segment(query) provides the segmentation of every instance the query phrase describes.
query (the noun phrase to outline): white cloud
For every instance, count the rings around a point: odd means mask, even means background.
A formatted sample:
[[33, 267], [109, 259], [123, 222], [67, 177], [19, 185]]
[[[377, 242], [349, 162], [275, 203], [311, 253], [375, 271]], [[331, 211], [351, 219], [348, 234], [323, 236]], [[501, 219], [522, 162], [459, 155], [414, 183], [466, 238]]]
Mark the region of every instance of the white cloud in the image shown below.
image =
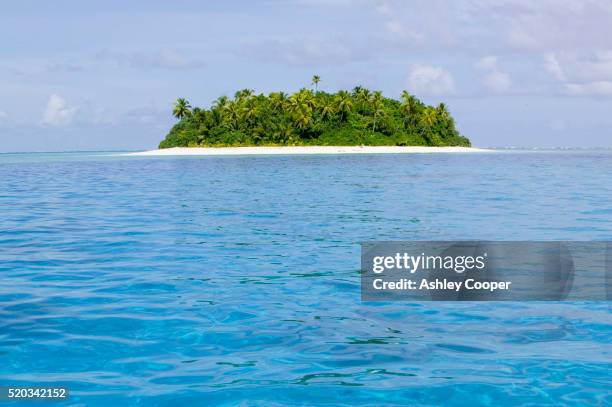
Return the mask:
[[168, 48], [164, 48], [155, 54], [149, 56], [145, 56], [141, 57], [146, 64], [155, 65], [166, 68], [184, 68], [189, 66], [190, 62], [187, 58], [177, 51], [173, 49]]
[[426, 44], [430, 47], [454, 48], [460, 40], [454, 19], [462, 17], [456, 12], [462, 7], [442, 7], [435, 1], [403, 1], [381, 0], [373, 1], [355, 0], [355, 4], [369, 4], [377, 15], [376, 21], [382, 21], [384, 30], [393, 35], [399, 40], [409, 40], [411, 45], [421, 46]]
[[383, 15], [388, 15], [392, 14], [393, 10], [389, 1], [385, 0], [378, 0], [375, 5], [375, 8], [377, 12]]
[[22, 59], [3, 61], [2, 66], [17, 76], [27, 77], [34, 76], [42, 76], [50, 74], [60, 74], [64, 73], [73, 74], [83, 70], [84, 66], [80, 63], [72, 62], [68, 60], [53, 60], [42, 58], [26, 58]]
[[544, 55], [544, 60], [545, 68], [549, 73], [553, 75], [554, 78], [560, 81], [565, 81], [566, 77], [564, 72], [559, 63], [558, 59], [554, 53], [548, 53]]
[[262, 61], [268, 62], [273, 61], [284, 63], [290, 65], [315, 65], [319, 67], [325, 64], [332, 65], [362, 61], [370, 59], [372, 56], [373, 50], [365, 44], [352, 43], [344, 38], [302, 38], [304, 39], [285, 40], [268, 40], [255, 43], [246, 43], [240, 53], [242, 57], [245, 54]]
[[499, 71], [495, 71], [488, 74], [484, 77], [483, 81], [486, 87], [494, 91], [499, 93], [504, 92], [510, 89], [512, 83], [508, 75]]
[[598, 50], [586, 56], [576, 55], [574, 63], [574, 68], [579, 79], [586, 81], [605, 81], [612, 80], [612, 49], [606, 49], [604, 50]]
[[169, 117], [169, 109], [160, 109], [155, 106], [142, 106], [144, 107], [135, 108], [125, 112], [118, 118], [119, 122], [123, 124], [138, 125], [167, 125]]
[[385, 25], [386, 30], [401, 40], [407, 40], [413, 43], [417, 44], [423, 42], [423, 36], [406, 28], [406, 26], [400, 22], [396, 20], [389, 20]]
[[507, 25], [507, 41], [510, 46], [528, 51], [541, 50], [578, 50], [588, 47], [597, 48], [609, 44], [609, 22], [612, 15], [612, 8], [609, 0], [591, 0], [587, 1], [571, 0], [562, 1], [556, 0], [543, 0], [539, 1], [525, 0], [505, 0], [504, 5], [499, 2], [489, 2], [489, 8], [501, 8], [504, 12], [501, 17]]
[[508, 36], [508, 43], [512, 46], [519, 48], [530, 50], [531, 49], [537, 49], [540, 44], [537, 38], [525, 28], [513, 23], [512, 27], [509, 31]]
[[612, 81], [594, 81], [596, 82], [580, 83], [572, 83], [566, 84], [566, 89], [569, 94], [579, 96], [586, 96], [590, 95], [601, 96], [607, 96], [612, 95]]
[[127, 53], [117, 52], [106, 50], [101, 51], [97, 55], [98, 59], [109, 60], [120, 66], [126, 66], [134, 68], [144, 67], [145, 68], [182, 69], [194, 69], [204, 66], [203, 62], [199, 60], [189, 58], [177, 50], [172, 48], [164, 48], [152, 51], [142, 51]]
[[544, 69], [562, 84], [563, 89], [568, 95], [583, 96], [607, 96], [612, 95], [612, 51], [608, 49], [606, 50], [588, 50], [577, 52], [566, 52], [558, 56], [556, 53], [550, 52], [544, 54]]
[[478, 68], [488, 70], [497, 70], [497, 57], [493, 56], [485, 56], [478, 61], [477, 66]]
[[403, 26], [397, 21], [388, 21], [386, 25], [386, 29], [390, 32], [396, 34], [401, 34], [403, 31]]
[[437, 95], [453, 93], [455, 89], [454, 80], [450, 72], [447, 71], [440, 67], [425, 65], [415, 65], [412, 69], [408, 77], [407, 84], [410, 90], [416, 94], [425, 95]]
[[508, 74], [504, 72], [499, 68], [497, 56], [485, 56], [478, 61], [476, 65], [479, 69], [485, 71], [485, 75], [483, 78], [483, 82], [486, 87], [492, 91], [500, 93], [508, 91], [512, 87], [512, 82]]
[[69, 124], [72, 122], [77, 110], [77, 108], [73, 106], [69, 106], [64, 98], [56, 94], [52, 94], [49, 98], [43, 115], [42, 122], [43, 125], [58, 126], [64, 126]]

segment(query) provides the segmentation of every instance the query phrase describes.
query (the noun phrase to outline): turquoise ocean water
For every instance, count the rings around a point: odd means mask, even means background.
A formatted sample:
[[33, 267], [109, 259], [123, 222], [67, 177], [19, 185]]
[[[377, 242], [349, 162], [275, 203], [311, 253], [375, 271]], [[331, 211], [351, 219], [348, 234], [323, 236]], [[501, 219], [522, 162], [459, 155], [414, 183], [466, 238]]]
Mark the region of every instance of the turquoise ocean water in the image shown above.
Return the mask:
[[71, 389], [69, 404], [80, 405], [352, 405], [607, 405], [612, 404], [612, 315], [609, 303], [370, 303], [359, 300], [359, 242], [366, 240], [612, 240], [612, 153], [606, 150], [475, 154], [293, 156], [148, 158], [92, 153], [48, 154], [0, 154], [0, 385], [65, 385]]

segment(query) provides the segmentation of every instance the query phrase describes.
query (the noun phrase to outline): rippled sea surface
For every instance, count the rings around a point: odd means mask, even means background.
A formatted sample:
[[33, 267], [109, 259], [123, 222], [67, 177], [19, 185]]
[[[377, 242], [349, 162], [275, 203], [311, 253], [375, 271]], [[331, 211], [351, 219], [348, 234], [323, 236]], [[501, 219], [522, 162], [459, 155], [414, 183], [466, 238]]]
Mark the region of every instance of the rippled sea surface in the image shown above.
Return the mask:
[[0, 385], [65, 385], [71, 389], [69, 404], [84, 405], [360, 405], [405, 404], [409, 405], [612, 404], [612, 315], [609, 303], [370, 303], [360, 301], [359, 270], [359, 242], [366, 240], [608, 240], [612, 239], [612, 152], [506, 152], [483, 154], [293, 156], [148, 158], [101, 154], [0, 154]]

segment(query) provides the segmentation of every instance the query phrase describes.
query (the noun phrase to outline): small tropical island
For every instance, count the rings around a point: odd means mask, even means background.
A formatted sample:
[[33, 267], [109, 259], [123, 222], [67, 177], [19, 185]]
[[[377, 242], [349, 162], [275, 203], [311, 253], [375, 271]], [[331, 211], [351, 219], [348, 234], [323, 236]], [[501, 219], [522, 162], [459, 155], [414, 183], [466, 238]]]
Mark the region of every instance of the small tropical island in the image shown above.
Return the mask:
[[273, 92], [267, 95], [257, 94], [252, 90], [244, 89], [235, 93], [233, 99], [223, 96], [219, 97], [209, 109], [192, 107], [187, 100], [180, 98], [174, 103], [173, 114], [179, 120], [159, 145], [160, 149], [179, 147], [240, 147], [273, 146], [377, 146], [470, 147], [470, 141], [456, 130], [454, 121], [444, 103], [434, 106], [426, 105], [407, 91], [402, 91], [400, 100], [384, 97], [380, 91], [371, 91], [358, 85], [351, 91], [341, 90], [334, 94], [317, 89], [321, 78], [315, 74], [312, 79], [313, 89], [304, 88], [290, 95], [283, 92]]

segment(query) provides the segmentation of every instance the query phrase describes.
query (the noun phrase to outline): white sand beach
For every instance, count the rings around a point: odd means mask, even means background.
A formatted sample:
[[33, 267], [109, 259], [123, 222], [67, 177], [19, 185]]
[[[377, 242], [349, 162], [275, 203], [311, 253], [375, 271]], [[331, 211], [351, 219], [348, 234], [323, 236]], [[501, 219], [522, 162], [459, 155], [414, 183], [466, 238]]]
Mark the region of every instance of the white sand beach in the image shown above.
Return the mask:
[[328, 154], [395, 154], [418, 153], [479, 153], [490, 152], [494, 150], [466, 147], [432, 147], [410, 146], [271, 146], [263, 147], [207, 147], [203, 148], [195, 147], [180, 147], [152, 150], [140, 152], [128, 153], [125, 155], [136, 156], [214, 156], [237, 155], [305, 155]]

